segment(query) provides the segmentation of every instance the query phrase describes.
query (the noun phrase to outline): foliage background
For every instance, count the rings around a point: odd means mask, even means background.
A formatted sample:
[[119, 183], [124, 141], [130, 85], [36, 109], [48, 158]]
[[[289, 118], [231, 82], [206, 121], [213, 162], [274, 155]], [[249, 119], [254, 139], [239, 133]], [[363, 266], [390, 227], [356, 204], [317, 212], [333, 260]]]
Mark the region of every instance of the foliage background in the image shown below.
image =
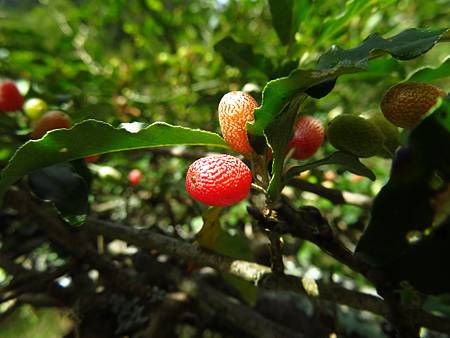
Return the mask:
[[[286, 46], [281, 43], [273, 27], [269, 4], [265, 1], [192, 0], [138, 0], [72, 1], [64, 0], [18, 1], [0, 1], [0, 77], [16, 79], [26, 97], [41, 97], [53, 108], [66, 111], [75, 123], [92, 117], [116, 125], [125, 122], [136, 121], [146, 123], [157, 121], [220, 132], [216, 111], [219, 100], [228, 91], [246, 88], [259, 100], [261, 91], [267, 81], [286, 74], [297, 65], [306, 68], [313, 67], [318, 57], [334, 43], [346, 49], [356, 46], [372, 32], [380, 32], [384, 36], [391, 36], [411, 27], [446, 27], [450, 14], [450, 1], [371, 0], [325, 1], [300, 0], [299, 22], [293, 43]], [[164, 149], [103, 155], [100, 161], [90, 167], [94, 175], [90, 199], [93, 213], [105, 219], [150, 228], [187, 240], [192, 239], [201, 225], [200, 213], [205, 207], [190, 200], [184, 189], [184, 176], [188, 166], [200, 151], [206, 150], [200, 147], [184, 152], [185, 156], [171, 156]], [[369, 72], [341, 77], [334, 91], [324, 99], [309, 101], [306, 111], [325, 122], [342, 112], [359, 113], [378, 107], [381, 96], [393, 84], [406, 79], [417, 79], [450, 89], [449, 44], [441, 44], [425, 55], [410, 62], [397, 61], [391, 58], [381, 58], [370, 63]], [[287, 238], [288, 263], [286, 268], [293, 274], [307, 273], [346, 281], [353, 286], [371, 289], [364, 280], [324, 254], [315, 245]], [[390, 161], [373, 157], [364, 162], [378, 175], [375, 182], [329, 168], [314, 171], [306, 178], [312, 183], [322, 182], [326, 187], [342, 189], [374, 196], [386, 181]], [[354, 206], [337, 206], [316, 195], [287, 188], [286, 193], [295, 199], [296, 205], [313, 204], [322, 210], [333, 225], [345, 232], [350, 240], [358, 237], [367, 219], [367, 211]], [[56, 331], [65, 325], [66, 316], [59, 322], [45, 312], [19, 308], [21, 315], [11, 316], [0, 322], [0, 336], [11, 337], [18, 336], [24, 322], [30, 329], [29, 337], [41, 337], [34, 316], [48, 322], [58, 323]], [[257, 233], [249, 232], [253, 224], [247, 213], [245, 203], [239, 203], [224, 214], [223, 224], [228, 232], [249, 239], [259, 248], [265, 243]], [[31, 251], [17, 256], [19, 261], [40, 271], [62, 264], [66, 258], [44, 240]], [[0, 159], [2, 166], [24, 141], [31, 126], [25, 116], [17, 119], [18, 130], [0, 135]], [[18, 245], [18, 233], [26, 231], [21, 239], [39, 238], [42, 234], [32, 220], [15, 220], [13, 235], [2, 237], [2, 250]], [[344, 327], [364, 335], [364, 330], [372, 330], [373, 336], [383, 336], [378, 319], [346, 312]], [[218, 47], [217, 43], [227, 36], [247, 45], [242, 52], [231, 53]], [[135, 189], [129, 186], [125, 176], [132, 168], [140, 168], [145, 174], [143, 182]], [[332, 152], [333, 148], [328, 144], [315, 156], [320, 157]], [[1, 283], [8, 283], [8, 277], [4, 272], [0, 274]], [[258, 248], [259, 260], [267, 260]]]

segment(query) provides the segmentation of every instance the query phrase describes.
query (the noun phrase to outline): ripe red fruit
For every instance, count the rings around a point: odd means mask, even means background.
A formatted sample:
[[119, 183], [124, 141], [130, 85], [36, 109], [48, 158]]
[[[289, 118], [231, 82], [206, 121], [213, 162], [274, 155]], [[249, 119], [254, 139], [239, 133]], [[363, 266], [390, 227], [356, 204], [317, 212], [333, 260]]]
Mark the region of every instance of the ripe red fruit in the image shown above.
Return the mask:
[[254, 120], [254, 110], [258, 104], [250, 94], [240, 91], [232, 91], [223, 96], [219, 104], [218, 110], [220, 127], [225, 140], [232, 149], [242, 154], [247, 155], [253, 152], [253, 150], [249, 143], [247, 134], [246, 125], [247, 122]]
[[143, 176], [142, 172], [138, 169], [134, 169], [130, 171], [128, 175], [128, 179], [131, 185], [135, 186], [139, 184]]
[[207, 205], [214, 206], [226, 206], [234, 204], [246, 198], [251, 188], [252, 176], [251, 170], [238, 158], [228, 155], [216, 155], [197, 159], [189, 168], [186, 177], [186, 190], [194, 199]]
[[0, 83], [0, 112], [11, 112], [21, 110], [24, 100], [23, 96], [20, 93], [15, 83], [12, 81], [7, 80]]
[[31, 139], [36, 139], [40, 138], [45, 135], [49, 131], [55, 129], [65, 128], [69, 128], [71, 125], [71, 121], [68, 115], [60, 111], [49, 111], [42, 116], [36, 123], [33, 131], [31, 135]]
[[93, 156], [88, 156], [84, 158], [84, 161], [87, 163], [95, 163], [100, 157], [100, 155], [91, 155]]
[[288, 145], [289, 148], [295, 149], [292, 155], [294, 159], [302, 160], [311, 157], [319, 148], [322, 144], [324, 140], [324, 128], [322, 123], [317, 119], [311, 116], [302, 116], [296, 123], [294, 126], [294, 132], [293, 136]]

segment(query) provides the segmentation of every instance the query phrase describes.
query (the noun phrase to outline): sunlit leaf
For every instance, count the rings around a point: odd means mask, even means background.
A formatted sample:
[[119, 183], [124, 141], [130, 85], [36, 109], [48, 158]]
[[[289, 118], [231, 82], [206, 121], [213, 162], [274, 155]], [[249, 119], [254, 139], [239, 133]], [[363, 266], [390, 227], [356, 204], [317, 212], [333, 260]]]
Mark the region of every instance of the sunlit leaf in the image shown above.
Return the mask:
[[93, 120], [86, 120], [69, 129], [62, 129], [51, 131], [39, 140], [30, 140], [18, 149], [2, 172], [0, 183], [0, 199], [8, 187], [22, 177], [37, 169], [46, 167], [55, 164], [98, 154], [127, 150], [148, 148], [162, 146], [185, 145], [202, 145], [226, 148], [225, 141], [217, 134], [201, 130], [169, 125], [161, 122], [157, 122], [135, 133], [131, 133], [123, 128], [116, 128], [104, 122]]

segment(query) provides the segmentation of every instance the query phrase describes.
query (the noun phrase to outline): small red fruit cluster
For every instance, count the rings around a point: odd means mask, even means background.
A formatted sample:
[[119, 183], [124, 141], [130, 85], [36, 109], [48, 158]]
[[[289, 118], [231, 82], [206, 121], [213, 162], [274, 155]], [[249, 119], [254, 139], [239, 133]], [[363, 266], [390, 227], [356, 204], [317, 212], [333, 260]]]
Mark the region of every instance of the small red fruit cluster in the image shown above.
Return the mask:
[[[251, 188], [252, 172], [242, 161], [235, 157], [228, 155], [218, 155], [199, 159], [190, 166], [186, 178], [186, 190], [194, 199], [210, 206], [226, 206], [234, 204], [246, 198]], [[240, 91], [233, 91], [224, 95], [219, 104], [218, 111], [220, 127], [225, 140], [232, 149], [248, 157], [254, 153], [247, 136], [246, 123], [254, 120], [254, 111], [257, 107], [257, 102], [250, 94]], [[324, 142], [324, 127], [320, 121], [310, 116], [303, 116], [295, 123], [293, 136], [287, 147], [294, 149], [292, 157], [301, 160], [311, 157]]]
[[20, 93], [16, 85], [13, 81], [7, 80], [0, 83], [0, 112], [11, 112], [18, 111], [21, 109], [24, 102], [24, 97]]
[[40, 138], [46, 134], [46, 132], [54, 129], [65, 128], [69, 128], [71, 125], [70, 117], [61, 111], [49, 111], [41, 116], [42, 112], [47, 108], [47, 106], [44, 100], [35, 98], [28, 100], [24, 107], [24, 98], [20, 93], [15, 83], [9, 80], [0, 82], [0, 112], [6, 113], [7, 112], [13, 112], [21, 110], [23, 106], [26, 115], [31, 119], [38, 119], [33, 122], [33, 130], [31, 134], [31, 139], [36, 139]]

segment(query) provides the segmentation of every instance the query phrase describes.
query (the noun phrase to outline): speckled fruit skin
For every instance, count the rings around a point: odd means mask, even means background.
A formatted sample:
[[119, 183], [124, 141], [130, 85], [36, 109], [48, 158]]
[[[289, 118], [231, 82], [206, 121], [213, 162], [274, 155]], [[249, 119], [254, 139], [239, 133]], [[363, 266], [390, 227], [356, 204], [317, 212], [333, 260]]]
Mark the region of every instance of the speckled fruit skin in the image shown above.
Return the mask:
[[253, 150], [249, 143], [246, 128], [246, 122], [254, 120], [254, 110], [257, 106], [257, 103], [252, 96], [247, 93], [240, 91], [232, 91], [223, 96], [219, 104], [218, 110], [220, 127], [225, 140], [232, 149], [242, 154], [247, 155], [251, 154]]
[[324, 141], [324, 128], [322, 123], [317, 119], [311, 116], [303, 116], [295, 123], [293, 136], [288, 145], [289, 148], [293, 148], [295, 149], [292, 155], [293, 158], [299, 160], [303, 160], [308, 158], [315, 154]]
[[38, 139], [45, 135], [46, 132], [54, 129], [67, 128], [71, 127], [71, 121], [68, 115], [60, 111], [50, 111], [45, 113], [41, 118], [37, 120], [32, 133], [31, 136], [32, 139]]
[[13, 81], [6, 80], [0, 83], [0, 112], [10, 112], [19, 111], [22, 107], [24, 100], [23, 96], [20, 93], [16, 85]]
[[131, 185], [134, 186], [138, 185], [140, 182], [143, 176], [142, 172], [138, 169], [134, 169], [130, 171], [128, 175], [128, 179]]
[[251, 188], [252, 176], [251, 170], [238, 158], [228, 155], [217, 155], [197, 159], [189, 168], [186, 177], [186, 191], [196, 200], [204, 204], [211, 206], [228, 206], [236, 203], [246, 198]]
[[381, 109], [385, 117], [392, 123], [397, 126], [408, 129], [412, 129], [419, 123], [422, 118], [436, 102], [439, 96], [446, 96], [446, 93], [437, 87], [424, 83], [412, 83], [402, 83], [394, 86], [389, 89], [384, 96], [381, 102]]

